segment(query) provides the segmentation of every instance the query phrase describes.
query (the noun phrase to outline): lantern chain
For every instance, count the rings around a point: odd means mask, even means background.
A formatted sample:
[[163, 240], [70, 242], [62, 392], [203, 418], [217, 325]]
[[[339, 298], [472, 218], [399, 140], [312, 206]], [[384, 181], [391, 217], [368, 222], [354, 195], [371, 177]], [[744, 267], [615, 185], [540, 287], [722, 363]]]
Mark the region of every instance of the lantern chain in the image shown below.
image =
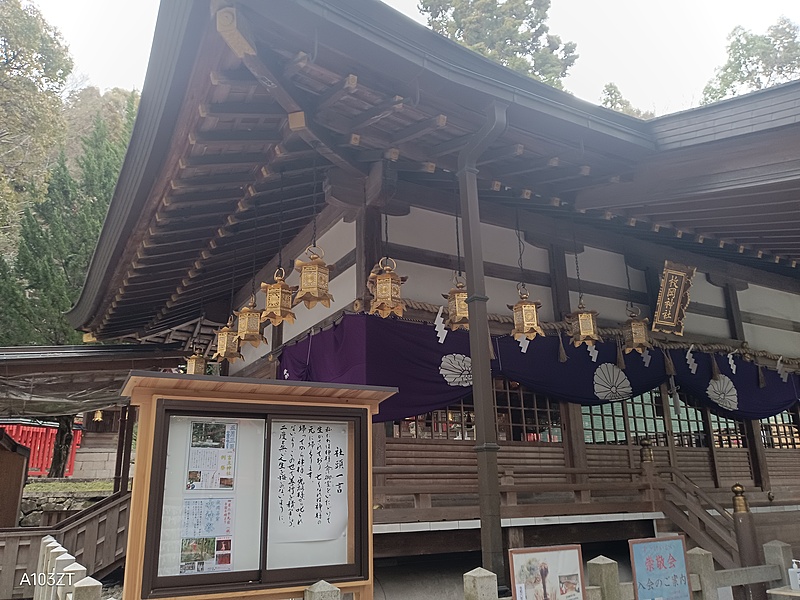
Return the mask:
[[280, 171], [280, 196], [279, 203], [278, 242], [279, 246], [278, 251], [278, 269], [282, 268], [282, 252], [284, 211], [284, 191], [283, 168]]
[[256, 291], [256, 257], [259, 226], [259, 208], [258, 203], [254, 198], [254, 209], [255, 215], [253, 237], [252, 257], [251, 266], [251, 294], [254, 300], [255, 299]]
[[627, 283], [628, 299], [627, 305], [630, 311], [634, 311], [633, 293], [632, 290], [629, 267], [627, 259], [627, 254], [625, 246], [625, 240], [623, 236], [623, 257], [625, 264], [626, 279]]
[[316, 148], [314, 145], [313, 172], [313, 188], [312, 192], [313, 202], [312, 237], [312, 246], [316, 247], [317, 241], [317, 157]]
[[525, 249], [519, 221], [519, 209], [515, 209], [516, 227], [516, 235], [518, 243], [518, 249], [519, 253], [518, 260], [518, 264], [520, 271], [520, 284], [524, 285], [524, 276], [523, 257]]
[[389, 242], [389, 237], [388, 228], [389, 226], [388, 213], [384, 212], [384, 249], [383, 253], [384, 257], [388, 259], [389, 255], [389, 248], [388, 250]]
[[583, 299], [582, 284], [580, 274], [578, 254], [578, 247], [576, 238], [574, 218], [572, 224], [572, 229], [573, 247], [575, 258], [576, 272], [576, 276], [578, 285], [579, 301], [579, 306], [583, 304]]
[[457, 257], [457, 273], [460, 278], [462, 275], [462, 262], [460, 240], [460, 230], [459, 226], [460, 210], [460, 203], [455, 192], [455, 185], [452, 191], [454, 191], [453, 196], [456, 201], [455, 206], [455, 231], [456, 235]]

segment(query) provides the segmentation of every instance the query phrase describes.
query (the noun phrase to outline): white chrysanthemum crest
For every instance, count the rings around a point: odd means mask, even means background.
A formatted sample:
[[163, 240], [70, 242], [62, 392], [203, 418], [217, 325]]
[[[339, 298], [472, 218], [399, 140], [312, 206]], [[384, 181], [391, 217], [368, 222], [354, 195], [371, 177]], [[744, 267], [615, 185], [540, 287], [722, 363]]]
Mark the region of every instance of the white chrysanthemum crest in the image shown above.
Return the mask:
[[630, 382], [624, 372], [615, 365], [610, 363], [605, 363], [598, 366], [594, 374], [594, 393], [599, 399], [612, 401], [626, 399], [631, 397], [633, 392]]
[[443, 356], [440, 366], [439, 371], [449, 386], [457, 386], [468, 387], [472, 385], [472, 377], [471, 358], [462, 354], [451, 354]]

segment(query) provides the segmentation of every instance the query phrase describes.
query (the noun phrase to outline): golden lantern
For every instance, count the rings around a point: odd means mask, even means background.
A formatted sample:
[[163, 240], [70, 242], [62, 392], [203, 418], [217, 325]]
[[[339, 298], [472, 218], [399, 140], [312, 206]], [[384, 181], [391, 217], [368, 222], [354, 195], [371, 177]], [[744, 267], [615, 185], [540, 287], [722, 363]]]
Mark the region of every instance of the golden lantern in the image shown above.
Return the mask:
[[212, 358], [226, 360], [233, 362], [237, 359], [242, 357], [239, 351], [239, 340], [237, 334], [233, 329], [233, 316], [230, 316], [227, 325], [216, 332], [217, 336], [217, 350]]
[[468, 309], [466, 301], [468, 295], [464, 280], [460, 277], [454, 277], [455, 287], [451, 289], [448, 295], [442, 295], [442, 297], [448, 300], [448, 317], [445, 324], [453, 331], [460, 329], [469, 330], [469, 324]]
[[261, 322], [269, 321], [274, 326], [280, 325], [284, 320], [291, 324], [295, 322], [295, 315], [292, 310], [292, 298], [293, 292], [297, 290], [297, 286], [290, 286], [285, 283], [285, 270], [280, 266], [276, 271], [274, 276], [275, 282], [271, 284], [261, 282], [261, 288], [265, 295], [266, 299], [265, 309], [261, 314]]
[[599, 334], [596, 319], [598, 312], [593, 310], [587, 310], [582, 300], [580, 300], [577, 312], [567, 315], [566, 320], [571, 325], [571, 335], [574, 346], [577, 347], [584, 343], [588, 345], [594, 345], [594, 343], [603, 341]]
[[187, 361], [186, 373], [188, 374], [205, 375], [208, 362], [204, 355], [195, 350], [193, 355], [188, 358]]
[[99, 422], [103, 421], [103, 415], [102, 410], [96, 410], [93, 415], [92, 421], [93, 420], [95, 422]]
[[507, 305], [513, 312], [514, 324], [514, 328], [511, 333], [513, 337], [517, 340], [524, 338], [532, 341], [538, 335], [544, 336], [545, 334], [539, 323], [538, 309], [541, 308], [541, 303], [536, 301], [530, 301], [528, 292], [524, 283], [519, 283], [517, 287], [520, 299], [515, 305]]
[[318, 302], [326, 307], [330, 307], [330, 302], [334, 300], [328, 290], [329, 280], [329, 272], [332, 267], [327, 266], [323, 260], [324, 254], [321, 248], [310, 246], [305, 251], [310, 261], [304, 262], [299, 259], [295, 260], [295, 269], [300, 275], [300, 284], [292, 306], [297, 306], [301, 302], [305, 303], [306, 308], [313, 308]]
[[629, 310], [629, 320], [625, 322], [622, 326], [624, 341], [624, 349], [625, 355], [635, 350], [641, 354], [647, 349], [652, 348], [648, 333], [648, 328], [649, 320], [646, 318], [642, 319], [638, 318], [640, 314], [640, 308], [634, 307]]
[[368, 314], [379, 314], [382, 318], [386, 318], [392, 313], [402, 318], [405, 305], [401, 298], [400, 286], [406, 281], [408, 277], [401, 277], [395, 272], [396, 262], [388, 257], [383, 257], [373, 269], [367, 281], [367, 287], [373, 297]]
[[256, 309], [256, 302], [254, 294], [249, 304], [239, 311], [235, 311], [234, 314], [238, 319], [237, 337], [240, 345], [247, 342], [257, 348], [262, 342], [267, 343], [266, 339], [263, 336], [263, 332], [261, 315], [261, 311]]

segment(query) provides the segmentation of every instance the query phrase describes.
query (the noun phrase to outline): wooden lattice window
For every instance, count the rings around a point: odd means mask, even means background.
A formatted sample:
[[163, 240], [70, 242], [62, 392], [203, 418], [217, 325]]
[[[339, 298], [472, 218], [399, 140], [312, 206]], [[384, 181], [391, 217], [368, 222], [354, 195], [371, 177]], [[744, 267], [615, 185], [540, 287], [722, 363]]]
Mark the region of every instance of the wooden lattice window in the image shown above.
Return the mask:
[[711, 427], [711, 438], [716, 448], [747, 448], [747, 439], [744, 422], [732, 419], [709, 412]]
[[669, 398], [668, 403], [674, 441], [677, 447], [693, 448], [709, 447], [708, 437], [704, 423], [702, 409], [693, 406], [686, 401], [685, 395], [680, 394], [678, 398]]
[[791, 409], [770, 417], [761, 420], [761, 434], [765, 447], [779, 449], [793, 449], [800, 448], [800, 417], [797, 406]]
[[615, 402], [607, 404], [594, 406], [582, 406], [582, 416], [585, 442], [595, 444], [628, 444], [628, 436], [625, 421], [625, 407], [623, 402]]
[[515, 382], [497, 377], [494, 381], [495, 408], [497, 412], [498, 438], [503, 441], [559, 443], [563, 441], [560, 404], [545, 395], [536, 393]]

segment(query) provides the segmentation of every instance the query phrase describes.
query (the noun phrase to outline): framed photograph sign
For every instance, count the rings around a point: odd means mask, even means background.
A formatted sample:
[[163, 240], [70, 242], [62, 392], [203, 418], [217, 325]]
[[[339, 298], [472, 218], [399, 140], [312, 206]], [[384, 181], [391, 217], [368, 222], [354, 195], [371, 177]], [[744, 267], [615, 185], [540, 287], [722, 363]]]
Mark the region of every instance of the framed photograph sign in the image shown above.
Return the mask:
[[517, 549], [509, 550], [509, 561], [511, 572], [512, 591], [514, 600], [585, 600], [585, 589], [581, 548], [578, 544], [561, 546]]
[[679, 536], [629, 540], [630, 554], [633, 574], [634, 592], [636, 600], [691, 600], [692, 595], [687, 570], [684, 538]]

